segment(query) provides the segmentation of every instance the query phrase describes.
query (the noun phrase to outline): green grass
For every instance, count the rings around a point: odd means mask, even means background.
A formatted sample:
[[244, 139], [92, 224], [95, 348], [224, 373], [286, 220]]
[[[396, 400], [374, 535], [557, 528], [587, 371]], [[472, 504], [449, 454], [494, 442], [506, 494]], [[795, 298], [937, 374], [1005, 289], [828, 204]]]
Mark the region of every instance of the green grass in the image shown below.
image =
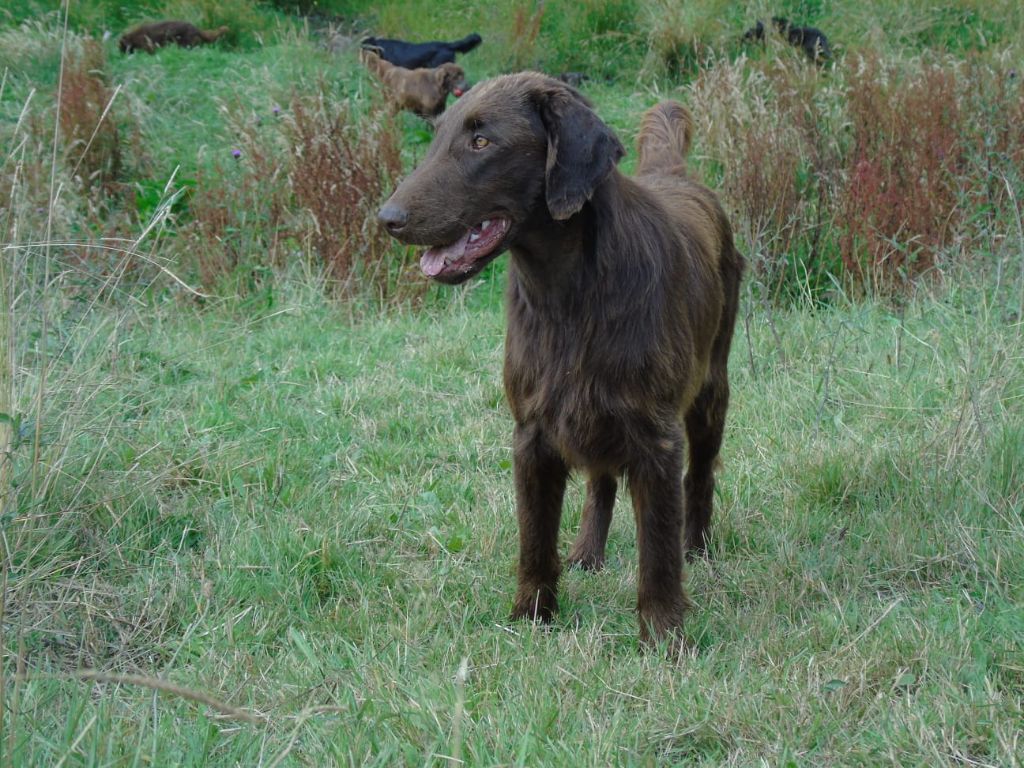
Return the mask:
[[[234, 45], [122, 58], [107, 41], [110, 86], [120, 85], [125, 135], [137, 129], [139, 150], [125, 150], [143, 220], [119, 221], [69, 186], [48, 209], [15, 196], [2, 207], [4, 298], [13, 330], [13, 405], [1, 420], [0, 483], [4, 596], [0, 621], [0, 767], [28, 765], [658, 765], [1020, 765], [1024, 709], [1024, 324], [1019, 195], [1009, 179], [1003, 210], [977, 212], [982, 235], [955, 246], [904, 296], [851, 301], [838, 285], [824, 302], [776, 307], [748, 278], [731, 364], [733, 398], [713, 521], [712, 559], [690, 567], [689, 655], [675, 661], [639, 648], [635, 603], [637, 552], [628, 494], [621, 491], [604, 572], [563, 575], [560, 614], [550, 629], [506, 622], [514, 588], [517, 537], [511, 471], [511, 422], [501, 384], [503, 259], [462, 290], [433, 287], [417, 302], [383, 307], [370, 296], [334, 301], [315, 265], [301, 257], [272, 268], [250, 253], [229, 280], [196, 297], [147, 263], [55, 245], [49, 259], [35, 246], [50, 208], [62, 237], [136, 236], [157, 207], [167, 176], [193, 180], [230, 153], [240, 129], [269, 132], [271, 107], [318, 88], [361, 111], [371, 92], [351, 57], [332, 58], [281, 14], [252, 5], [254, 17]], [[958, 3], [972, 23], [958, 26], [950, 14], [878, 3], [782, 3], [777, 10], [827, 27], [853, 48], [876, 43], [884, 57], [908, 59], [978, 47], [977, 29], [993, 40], [982, 53], [998, 59], [1022, 24], [1015, 6]], [[47, 191], [46, 144], [18, 145], [13, 126], [32, 87], [41, 105], [56, 89], [59, 36], [46, 21], [0, 35], [0, 61], [10, 72], [0, 99], [3, 196], [17, 173]], [[587, 84], [599, 112], [628, 143], [642, 108], [683, 86], [634, 50], [617, 79]], [[462, 23], [499, 42], [514, 8], [452, 2], [436, 15], [377, 3], [380, 31], [436, 37]], [[575, 67], [571, 42], [635, 3], [547, 4], [540, 38], [560, 37], [546, 65]], [[728, 58], [734, 28], [774, 6], [676, 8]], [[187, 200], [144, 244], [143, 255], [176, 271], [189, 245], [177, 228], [189, 216]], [[76, 7], [74, 28], [97, 35], [109, 19], [144, 19], [158, 6], [89, 2]], [[411, 166], [424, 152], [424, 129], [413, 117], [401, 117], [404, 159]], [[501, 70], [510, 54], [497, 43], [471, 54], [475, 78]], [[561, 551], [578, 529], [583, 490], [577, 479], [567, 494]], [[622, 40], [609, 35], [579, 49], [607, 63]], [[696, 163], [714, 179], [718, 163], [698, 135]], [[639, 15], [626, 37], [645, 46], [651, 17]], [[33, 142], [50, 136], [53, 113], [42, 108]], [[368, 4], [347, 2], [328, 9], [358, 16]], [[685, 54], [690, 37], [658, 39]], [[18, 2], [10, 13], [20, 22], [32, 3]]]
[[[79, 764], [267, 764], [286, 752], [288, 764], [443, 764], [457, 747], [471, 764], [794, 764], [937, 764], [959, 759], [1015, 765], [1022, 715], [1022, 487], [1024, 369], [1011, 297], [981, 285], [924, 294], [897, 314], [877, 304], [767, 314], [748, 303], [750, 335], [740, 329], [732, 362], [734, 398], [717, 503], [713, 560], [689, 569], [695, 606], [685, 629], [695, 653], [676, 663], [638, 649], [634, 604], [636, 549], [629, 505], [620, 499], [605, 572], [564, 575], [561, 614], [550, 631], [505, 622], [512, 594], [516, 537], [510, 464], [511, 421], [500, 390], [501, 310], [459, 301], [420, 313], [400, 312], [353, 324], [301, 284], [261, 314], [234, 305], [199, 312], [173, 302], [153, 302], [127, 313], [96, 310], [76, 332], [97, 340], [77, 363], [91, 400], [59, 406], [88, 419], [67, 436], [58, 411], [44, 423], [44, 441], [60, 469], [44, 497], [5, 526], [12, 552], [5, 622], [7, 648], [22, 647], [32, 671], [17, 687], [14, 764], [51, 764], [66, 754]], [[80, 682], [69, 676], [77, 667], [142, 671], [267, 716], [267, 725], [233, 724], [191, 701], [133, 686]], [[569, 493], [562, 549], [579, 523], [580, 484]], [[453, 679], [463, 658], [469, 669], [462, 691]]]

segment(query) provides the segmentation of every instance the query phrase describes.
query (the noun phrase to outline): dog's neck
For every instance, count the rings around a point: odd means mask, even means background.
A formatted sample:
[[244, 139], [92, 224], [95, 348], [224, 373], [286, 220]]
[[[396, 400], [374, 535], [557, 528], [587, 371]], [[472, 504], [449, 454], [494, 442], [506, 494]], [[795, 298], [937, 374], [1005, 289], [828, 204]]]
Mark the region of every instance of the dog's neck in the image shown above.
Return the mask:
[[[536, 215], [510, 246], [511, 260], [510, 279], [517, 282], [523, 294], [536, 309], [550, 303], [565, 306], [573, 303], [602, 284], [603, 276], [622, 268], [620, 260], [628, 249], [606, 242], [602, 245], [598, 241], [610, 234], [606, 219], [614, 213], [608, 207], [612, 205], [630, 205], [632, 181], [614, 169], [594, 192], [590, 199], [577, 214], [564, 221], [555, 221], [548, 213], [542, 199]], [[618, 263], [608, 262], [609, 257]]]
[[510, 247], [511, 261], [510, 279], [518, 281], [524, 294], [530, 299], [531, 304], [538, 307], [552, 301], [560, 303], [565, 296], [577, 289], [581, 271], [579, 266], [586, 256], [585, 233], [588, 229], [588, 219], [594, 214], [588, 204], [577, 214], [564, 221], [556, 221], [549, 216], [545, 210]]
[[[510, 245], [509, 298], [521, 301], [528, 310], [558, 319], [599, 304], [608, 319], [633, 315], [644, 310], [633, 303], [623, 303], [624, 297], [653, 296], [664, 286], [658, 260], [645, 257], [652, 249], [666, 253], [678, 246], [673, 240], [655, 236], [662, 230], [656, 228], [645, 233], [637, 229], [650, 221], [650, 210], [636, 203], [645, 196], [631, 179], [614, 170], [599, 186], [580, 212], [563, 222], [555, 221], [545, 211]], [[644, 240], [644, 247], [638, 247], [637, 238]], [[629, 291], [622, 292], [622, 286], [631, 286]]]

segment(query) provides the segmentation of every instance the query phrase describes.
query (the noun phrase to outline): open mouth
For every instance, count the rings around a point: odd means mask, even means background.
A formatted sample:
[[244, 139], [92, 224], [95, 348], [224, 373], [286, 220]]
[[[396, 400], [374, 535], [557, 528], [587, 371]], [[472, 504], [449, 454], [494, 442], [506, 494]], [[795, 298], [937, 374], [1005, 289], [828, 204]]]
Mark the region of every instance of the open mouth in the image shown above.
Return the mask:
[[462, 237], [448, 245], [431, 247], [424, 252], [420, 262], [421, 269], [426, 276], [447, 283], [460, 283], [475, 274], [500, 253], [502, 245], [508, 232], [510, 224], [508, 219], [496, 216], [483, 221], [468, 230]]

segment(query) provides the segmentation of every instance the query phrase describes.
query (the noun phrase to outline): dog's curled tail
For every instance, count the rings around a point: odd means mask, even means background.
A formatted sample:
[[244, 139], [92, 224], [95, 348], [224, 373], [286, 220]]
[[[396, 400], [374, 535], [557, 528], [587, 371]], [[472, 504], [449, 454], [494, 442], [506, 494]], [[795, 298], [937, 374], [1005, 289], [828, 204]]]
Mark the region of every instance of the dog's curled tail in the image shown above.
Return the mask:
[[664, 101], [650, 108], [643, 116], [637, 140], [638, 161], [637, 174], [649, 173], [686, 175], [687, 171], [686, 160], [691, 144], [693, 132], [693, 119], [689, 111], [682, 104], [672, 101]]
[[479, 45], [482, 41], [481, 36], [475, 32], [461, 39], [447, 44], [458, 53], [468, 53]]

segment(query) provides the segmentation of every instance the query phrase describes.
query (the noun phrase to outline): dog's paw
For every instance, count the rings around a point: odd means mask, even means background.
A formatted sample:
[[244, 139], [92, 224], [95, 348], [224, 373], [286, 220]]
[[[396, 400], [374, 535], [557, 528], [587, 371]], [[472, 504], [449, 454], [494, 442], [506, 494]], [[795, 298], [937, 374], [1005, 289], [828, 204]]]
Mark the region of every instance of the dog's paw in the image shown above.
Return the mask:
[[707, 535], [702, 531], [699, 532], [687, 531], [684, 544], [686, 558], [688, 562], [693, 562], [702, 559], [711, 560], [712, 556]]
[[578, 550], [574, 548], [567, 558], [566, 563], [567, 568], [588, 571], [598, 571], [602, 569], [605, 561], [603, 553], [598, 553], [582, 550]]
[[703, 538], [699, 544], [687, 546], [685, 554], [686, 560], [691, 563], [701, 560], [712, 561], [712, 554], [710, 550], [704, 543]]
[[540, 589], [527, 591], [521, 590], [517, 596], [509, 619], [513, 621], [522, 619], [547, 623], [551, 622], [558, 608], [556, 595], [549, 589], [540, 587]]
[[683, 633], [683, 617], [691, 605], [690, 600], [685, 591], [681, 591], [674, 595], [665, 595], [659, 599], [642, 600], [638, 606], [638, 611], [641, 645], [648, 647], [657, 647], [664, 644], [671, 655], [677, 656], [686, 650], [687, 646]]

